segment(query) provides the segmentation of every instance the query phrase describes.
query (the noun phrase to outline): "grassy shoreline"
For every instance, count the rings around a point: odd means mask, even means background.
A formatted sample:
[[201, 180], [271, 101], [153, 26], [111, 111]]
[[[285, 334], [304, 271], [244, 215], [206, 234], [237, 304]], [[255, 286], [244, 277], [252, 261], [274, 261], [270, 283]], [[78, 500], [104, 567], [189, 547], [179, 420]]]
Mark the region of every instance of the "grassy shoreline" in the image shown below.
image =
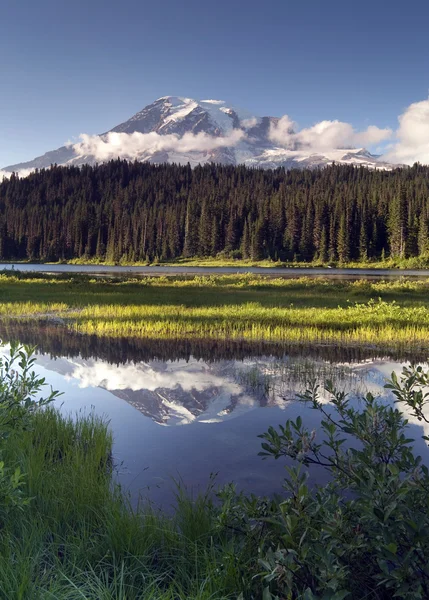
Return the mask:
[[55, 262], [36, 260], [6, 260], [0, 261], [4, 264], [18, 265], [24, 264], [68, 265], [91, 266], [112, 266], [135, 267], [183, 266], [213, 268], [219, 267], [250, 268], [254, 267], [270, 269], [271, 268], [298, 269], [309, 268], [370, 269], [381, 269], [404, 270], [409, 269], [424, 270], [429, 269], [429, 257], [424, 256], [405, 258], [398, 257], [381, 260], [340, 262], [336, 261], [313, 261], [309, 262], [299, 261], [275, 261], [268, 259], [256, 260], [226, 257], [207, 257], [185, 258], [170, 260], [161, 260], [138, 262], [124, 261], [115, 262], [98, 259], [77, 258], [66, 261], [59, 261]]
[[0, 319], [52, 320], [79, 334], [113, 338], [126, 336], [137, 338], [173, 340], [178, 339], [237, 340], [305, 344], [366, 345], [378, 350], [405, 348], [421, 351], [429, 350], [429, 280], [371, 281], [361, 280], [350, 282], [324, 280], [267, 278], [262, 276], [240, 275], [193, 277], [146, 277], [142, 279], [114, 279], [64, 274], [59, 276], [19, 273], [8, 273], [0, 276]]
[[31, 415], [24, 430], [18, 426], [7, 439], [2, 450], [2, 461], [22, 474], [18, 492], [25, 501], [22, 506], [8, 507], [4, 499], [7, 495], [3, 470], [0, 479], [1, 502], [0, 507], [0, 598], [21, 600], [170, 600], [174, 598], [190, 600], [233, 598], [237, 589], [248, 593], [254, 584], [249, 577], [245, 581], [245, 568], [251, 565], [256, 571], [256, 559], [251, 560], [246, 548], [241, 550], [227, 530], [218, 531], [212, 498], [207, 495], [193, 500], [179, 487], [176, 505], [173, 515], [164, 514], [146, 504], [132, 511], [127, 497], [115, 481], [112, 460], [112, 435], [106, 423], [91, 414], [68, 418], [49, 407]]

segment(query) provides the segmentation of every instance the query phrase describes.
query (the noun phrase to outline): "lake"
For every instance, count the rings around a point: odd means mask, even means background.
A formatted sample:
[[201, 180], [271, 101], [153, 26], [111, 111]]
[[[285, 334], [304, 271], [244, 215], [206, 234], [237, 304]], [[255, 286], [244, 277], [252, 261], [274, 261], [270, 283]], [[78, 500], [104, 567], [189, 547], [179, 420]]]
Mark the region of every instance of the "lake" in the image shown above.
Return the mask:
[[84, 274], [116, 276], [144, 276], [181, 275], [205, 275], [216, 274], [220, 275], [248, 273], [267, 276], [291, 278], [300, 277], [307, 277], [337, 279], [388, 279], [404, 277], [429, 278], [429, 270], [408, 269], [404, 270], [400, 269], [331, 268], [266, 267], [210, 267], [161, 265], [157, 266], [120, 266], [86, 265], [48, 264], [14, 263], [0, 263], [0, 270], [13, 269], [30, 272]]
[[[13, 339], [38, 346], [36, 369], [52, 387], [64, 393], [56, 403], [66, 415], [93, 411], [108, 420], [114, 434], [114, 455], [117, 479], [135, 504], [140, 496], [168, 509], [174, 498], [174, 479], [180, 479], [190, 490], [203, 490], [209, 481], [210, 474], [217, 473], [217, 484], [234, 481], [239, 489], [261, 495], [281, 492], [286, 461], [264, 460], [257, 456], [260, 446], [258, 436], [269, 428], [301, 415], [310, 429], [320, 427], [319, 414], [295, 399], [298, 392], [303, 392], [309, 379], [334, 380], [338, 388], [347, 390], [357, 403], [360, 395], [369, 390], [391, 403], [393, 397], [382, 387], [392, 371], [400, 372], [405, 356], [376, 356], [367, 351], [326, 347], [287, 347], [229, 342], [154, 341], [123, 339], [112, 340], [74, 334], [55, 324], [16, 323], [0, 324], [0, 336], [6, 344]], [[326, 479], [326, 471], [314, 469], [311, 473], [312, 483], [323, 483]], [[424, 433], [418, 421], [411, 423], [412, 437], [417, 438]], [[415, 450], [426, 458], [429, 449], [418, 439]]]

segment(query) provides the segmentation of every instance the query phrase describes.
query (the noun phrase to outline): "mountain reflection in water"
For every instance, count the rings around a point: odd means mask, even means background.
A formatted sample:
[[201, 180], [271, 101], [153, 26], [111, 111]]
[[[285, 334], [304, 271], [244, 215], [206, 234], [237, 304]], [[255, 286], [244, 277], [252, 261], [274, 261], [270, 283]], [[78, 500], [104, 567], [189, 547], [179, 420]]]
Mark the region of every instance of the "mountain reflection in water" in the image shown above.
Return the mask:
[[[63, 327], [48, 322], [40, 324], [18, 321], [0, 324], [0, 336], [4, 342], [15, 340], [38, 347], [37, 368], [54, 388], [64, 392], [59, 404], [66, 413], [92, 409], [109, 420], [115, 439], [114, 453], [119, 469], [119, 481], [136, 499], [139, 494], [147, 495], [157, 503], [169, 503], [172, 497], [172, 476], [180, 476], [187, 485], [204, 487], [211, 472], [218, 472], [219, 484], [234, 480], [239, 488], [258, 494], [281, 492], [285, 461], [261, 461], [257, 456], [261, 442], [256, 436], [271, 426], [301, 415], [308, 427], [317, 429], [320, 424], [319, 414], [296, 401], [296, 394], [304, 391], [309, 380], [333, 380], [336, 386], [356, 397], [370, 391], [391, 403], [392, 399], [383, 386], [393, 369], [398, 372], [406, 360], [423, 358], [407, 356], [374, 357], [369, 348], [301, 347], [239, 342], [165, 341], [99, 338], [74, 334]], [[314, 469], [311, 474], [313, 483], [325, 482], [325, 471]], [[417, 439], [423, 432], [421, 424], [414, 422], [412, 436]], [[427, 447], [418, 440], [416, 450], [421, 454], [427, 453]]]

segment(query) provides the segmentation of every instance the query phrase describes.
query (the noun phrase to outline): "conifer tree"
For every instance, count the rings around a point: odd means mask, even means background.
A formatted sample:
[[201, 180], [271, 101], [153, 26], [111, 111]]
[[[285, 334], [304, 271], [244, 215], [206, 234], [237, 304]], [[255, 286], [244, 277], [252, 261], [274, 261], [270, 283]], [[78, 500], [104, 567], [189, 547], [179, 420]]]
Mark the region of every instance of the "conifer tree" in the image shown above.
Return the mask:
[[399, 188], [393, 199], [389, 208], [388, 224], [389, 238], [390, 253], [392, 257], [399, 257], [403, 258], [405, 255], [407, 228], [406, 192], [404, 184], [400, 184]]
[[249, 219], [247, 218], [245, 222], [244, 230], [243, 234], [242, 243], [242, 255], [244, 259], [248, 259], [252, 256], [251, 237]]
[[339, 230], [338, 234], [337, 251], [339, 261], [343, 263], [349, 261], [350, 257], [350, 239], [348, 223], [346, 214], [344, 212], [341, 216]]
[[421, 214], [419, 225], [418, 234], [418, 252], [420, 256], [429, 257], [429, 233], [428, 222], [426, 218]]
[[196, 217], [195, 213], [195, 209], [192, 203], [188, 201], [186, 213], [185, 226], [184, 251], [184, 257], [191, 257], [196, 256], [198, 248], [198, 234]]
[[368, 239], [366, 226], [363, 218], [361, 221], [359, 239], [359, 259], [365, 261], [368, 259]]

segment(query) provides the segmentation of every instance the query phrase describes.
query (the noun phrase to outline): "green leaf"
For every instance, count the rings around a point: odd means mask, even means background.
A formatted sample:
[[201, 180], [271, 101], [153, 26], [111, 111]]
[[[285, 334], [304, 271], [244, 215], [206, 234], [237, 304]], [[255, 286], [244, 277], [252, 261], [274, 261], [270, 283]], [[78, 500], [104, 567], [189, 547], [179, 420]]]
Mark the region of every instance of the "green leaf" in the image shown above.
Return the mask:
[[373, 511], [376, 517], [383, 521], [384, 521], [384, 512], [378, 508], [374, 506]]
[[262, 596], [262, 600], [272, 600], [273, 598], [273, 597], [269, 589], [269, 587], [264, 587]]
[[386, 547], [392, 554], [396, 555], [397, 551], [397, 546], [396, 544], [392, 542], [393, 543], [388, 544]]

